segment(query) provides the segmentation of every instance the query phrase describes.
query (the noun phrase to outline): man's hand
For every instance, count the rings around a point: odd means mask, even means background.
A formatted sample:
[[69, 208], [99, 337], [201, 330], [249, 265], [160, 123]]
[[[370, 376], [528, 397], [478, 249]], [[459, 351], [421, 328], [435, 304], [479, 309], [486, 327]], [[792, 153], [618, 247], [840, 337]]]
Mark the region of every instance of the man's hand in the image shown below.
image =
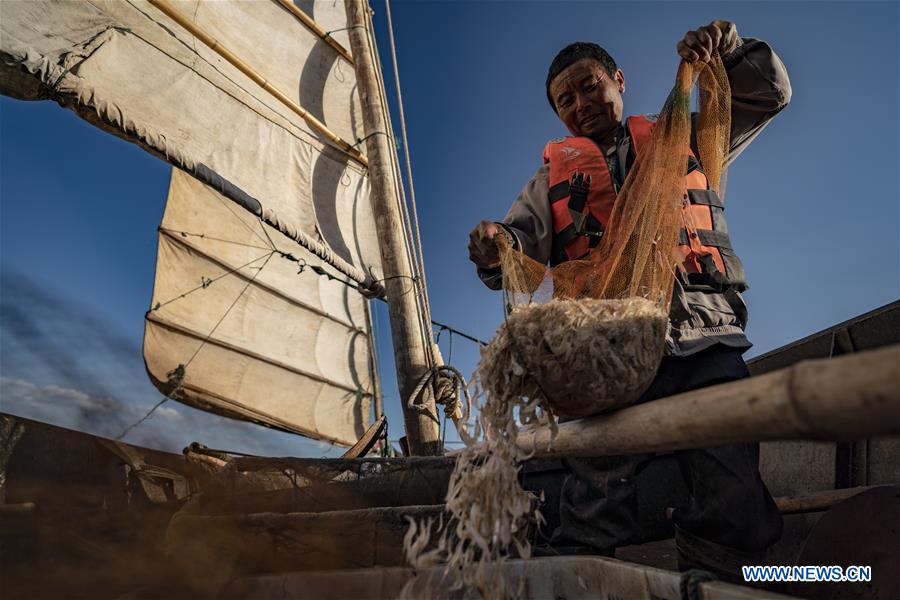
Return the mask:
[[469, 255], [470, 260], [478, 267], [484, 269], [496, 268], [500, 263], [498, 248], [493, 238], [502, 231], [501, 227], [495, 223], [490, 221], [481, 221], [470, 233], [470, 237], [468, 245]]
[[689, 62], [708, 62], [717, 50], [721, 56], [731, 52], [740, 45], [741, 41], [737, 33], [736, 25], [729, 21], [717, 20], [696, 30], [687, 32], [684, 37], [677, 45], [678, 54], [685, 60]]

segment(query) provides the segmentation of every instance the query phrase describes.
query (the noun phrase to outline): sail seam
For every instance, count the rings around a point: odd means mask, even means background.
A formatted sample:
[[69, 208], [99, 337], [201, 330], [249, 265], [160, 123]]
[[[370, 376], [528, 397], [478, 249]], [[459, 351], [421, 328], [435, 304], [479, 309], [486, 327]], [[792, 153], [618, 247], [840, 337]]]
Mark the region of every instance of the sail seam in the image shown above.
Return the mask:
[[332, 131], [318, 118], [273, 85], [255, 69], [194, 23], [176, 8], [170, 4], [169, 0], [148, 0], [153, 6], [162, 12], [216, 53], [293, 112], [298, 115], [346, 155], [364, 166], [368, 166], [368, 159], [340, 136]]
[[[270, 104], [262, 97], [255, 94], [197, 52], [171, 31], [162, 23], [158, 21], [128, 0], [129, 5], [154, 25], [164, 30], [212, 70], [267, 109], [288, 123], [288, 127], [262, 112], [256, 107], [252, 106], [231, 91], [209, 78], [195, 67], [174, 56], [158, 45], [131, 28], [131, 34], [181, 66], [191, 71], [208, 83], [272, 124], [284, 130], [300, 142], [310, 145], [321, 153], [327, 151], [338, 152], [342, 156], [351, 157], [353, 156], [335, 145], [325, 143], [317, 136], [296, 124], [292, 119]], [[357, 163], [344, 163], [345, 166], [351, 168], [360, 175], [365, 174], [368, 170]], [[91, 0], [86, 0], [98, 10], [106, 15], [102, 8], [95, 5]], [[268, 93], [264, 95], [268, 100], [275, 97]], [[325, 157], [338, 162], [335, 158], [326, 154]]]
[[[278, 296], [290, 303], [333, 321], [345, 327], [349, 330], [364, 334], [366, 334], [365, 330], [320, 309], [289, 296], [260, 280], [255, 280], [254, 284], [273, 294]], [[164, 228], [160, 228], [159, 232], [178, 244], [188, 248], [220, 266], [234, 272], [230, 273], [245, 279], [250, 278], [236, 269], [227, 262], [211, 255], [198, 246]]]
[[282, 6], [321, 40], [327, 44], [349, 63], [352, 65], [353, 61], [352, 57], [347, 49], [330, 35], [336, 31], [330, 31], [326, 32], [317, 22], [308, 15], [302, 11], [288, 0], [277, 0]]
[[371, 397], [371, 392], [365, 391], [360, 387], [356, 387], [321, 376], [287, 364], [277, 360], [257, 353], [251, 350], [240, 348], [230, 343], [215, 337], [208, 337], [201, 333], [183, 325], [177, 324], [151, 312], [146, 315], [147, 320], [176, 332], [198, 339], [204, 340], [208, 343], [236, 353], [247, 356], [265, 363], [313, 380], [335, 387], [354, 394]]
[[[154, 140], [147, 131], [134, 129], [126, 124], [114, 122], [93, 103], [76, 99], [78, 113], [88, 121], [114, 127], [117, 135], [132, 139], [163, 160], [178, 167], [221, 192], [231, 200], [243, 205], [242, 200], [229, 195], [217, 185], [219, 176], [213, 179], [201, 171], [205, 166], [184, 155], [179, 147], [170, 148]], [[339, 160], [331, 153], [342, 151], [335, 147], [319, 141], [315, 143], [297, 134], [310, 135], [299, 129], [289, 120], [285, 119], [289, 126], [274, 120], [221, 86], [206, 77], [194, 68], [168, 53], [154, 43], [131, 30], [133, 36], [166, 57], [194, 73], [208, 84], [286, 133], [298, 142], [318, 151], [323, 158], [330, 160], [365, 177], [366, 173], [351, 162]], [[278, 213], [263, 207], [260, 213], [250, 210], [271, 226], [358, 283], [361, 287], [377, 295], [384, 292], [376, 286], [372, 287], [372, 278], [359, 269], [335, 256], [332, 251], [295, 227], [281, 223]], [[282, 115], [248, 92], [246, 93], [282, 119]], [[131, 6], [158, 27], [165, 28], [162, 24], [155, 21], [137, 8]], [[58, 101], [65, 106], [69, 103], [66, 94], [58, 94]], [[91, 5], [105, 15], [101, 8]], [[183, 45], [183, 41], [176, 37], [177, 41]], [[72, 75], [75, 79], [82, 81], [78, 76]], [[93, 93], [85, 96], [93, 99]]]
[[245, 418], [250, 418], [255, 424], [295, 434], [300, 434], [315, 439], [344, 446], [350, 446], [355, 440], [350, 441], [333, 436], [325, 435], [318, 431], [291, 424], [268, 413], [254, 410], [244, 405], [239, 404], [223, 396], [199, 386], [187, 383], [181, 387], [196, 394], [208, 396], [227, 406], [215, 406], [201, 400], [197, 403], [209, 408], [202, 408], [228, 416], [235, 415]]

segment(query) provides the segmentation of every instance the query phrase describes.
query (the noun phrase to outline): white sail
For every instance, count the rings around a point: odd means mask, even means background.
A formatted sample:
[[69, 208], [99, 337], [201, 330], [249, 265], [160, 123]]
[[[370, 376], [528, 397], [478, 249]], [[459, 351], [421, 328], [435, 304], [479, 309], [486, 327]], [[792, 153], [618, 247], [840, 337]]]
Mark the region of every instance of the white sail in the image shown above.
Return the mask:
[[[160, 237], [156, 280], [145, 332], [145, 358], [150, 376], [167, 394], [174, 389], [171, 374], [186, 365], [177, 399], [202, 408], [341, 443], [352, 444], [368, 424], [373, 381], [366, 300], [353, 288], [299, 266], [326, 264], [296, 244], [298, 240], [329, 264], [324, 270], [345, 280], [372, 281], [382, 277], [365, 167], [271, 93], [274, 87], [352, 145], [364, 135], [353, 67], [279, 1], [230, 2], [176, 1], [168, 4], [266, 80], [266, 89], [148, 2], [139, 0], [46, 1], [2, 2], [0, 24], [0, 90], [19, 98], [52, 98], [94, 124], [145, 148], [183, 170], [174, 171]], [[314, 20], [346, 47], [346, 16], [343, 2], [302, 2]]]

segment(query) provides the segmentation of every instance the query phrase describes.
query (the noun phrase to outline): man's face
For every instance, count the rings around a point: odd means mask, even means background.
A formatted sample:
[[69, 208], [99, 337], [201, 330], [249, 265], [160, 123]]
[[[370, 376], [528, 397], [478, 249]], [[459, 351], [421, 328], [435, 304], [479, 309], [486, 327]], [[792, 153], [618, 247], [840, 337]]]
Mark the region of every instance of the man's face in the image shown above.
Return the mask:
[[555, 104], [559, 116], [573, 136], [601, 137], [618, 128], [621, 122], [623, 106], [624, 78], [621, 70], [617, 70], [612, 78], [600, 63], [590, 58], [584, 58], [574, 63], [559, 73], [552, 81], [550, 87], [550, 94]]

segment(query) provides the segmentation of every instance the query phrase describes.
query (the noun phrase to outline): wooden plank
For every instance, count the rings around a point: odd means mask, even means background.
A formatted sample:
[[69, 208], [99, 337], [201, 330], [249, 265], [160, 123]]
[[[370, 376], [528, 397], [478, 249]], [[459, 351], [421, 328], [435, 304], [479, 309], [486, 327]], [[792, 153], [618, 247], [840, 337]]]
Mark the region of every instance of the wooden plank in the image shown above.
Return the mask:
[[407, 518], [421, 519], [438, 518], [444, 509], [439, 505], [307, 513], [264, 513], [220, 516], [207, 516], [178, 514], [172, 519], [166, 537], [166, 547], [169, 555], [177, 557], [187, 570], [190, 580], [205, 583], [212, 592], [234, 578], [259, 573], [395, 566], [404, 564], [402, 544], [409, 525]]
[[782, 514], [795, 514], [824, 511], [837, 504], [858, 494], [882, 486], [859, 486], [859, 487], [831, 490], [826, 490], [803, 495], [781, 497], [775, 498], [776, 505]]
[[900, 344], [885, 348], [847, 355], [839, 358], [805, 361], [789, 368], [760, 376], [701, 389], [627, 408], [612, 413], [560, 424], [555, 438], [549, 428], [536, 428], [519, 434], [519, 445], [524, 451], [538, 455], [596, 456], [677, 450], [765, 440], [789, 439], [848, 440], [900, 434]]

